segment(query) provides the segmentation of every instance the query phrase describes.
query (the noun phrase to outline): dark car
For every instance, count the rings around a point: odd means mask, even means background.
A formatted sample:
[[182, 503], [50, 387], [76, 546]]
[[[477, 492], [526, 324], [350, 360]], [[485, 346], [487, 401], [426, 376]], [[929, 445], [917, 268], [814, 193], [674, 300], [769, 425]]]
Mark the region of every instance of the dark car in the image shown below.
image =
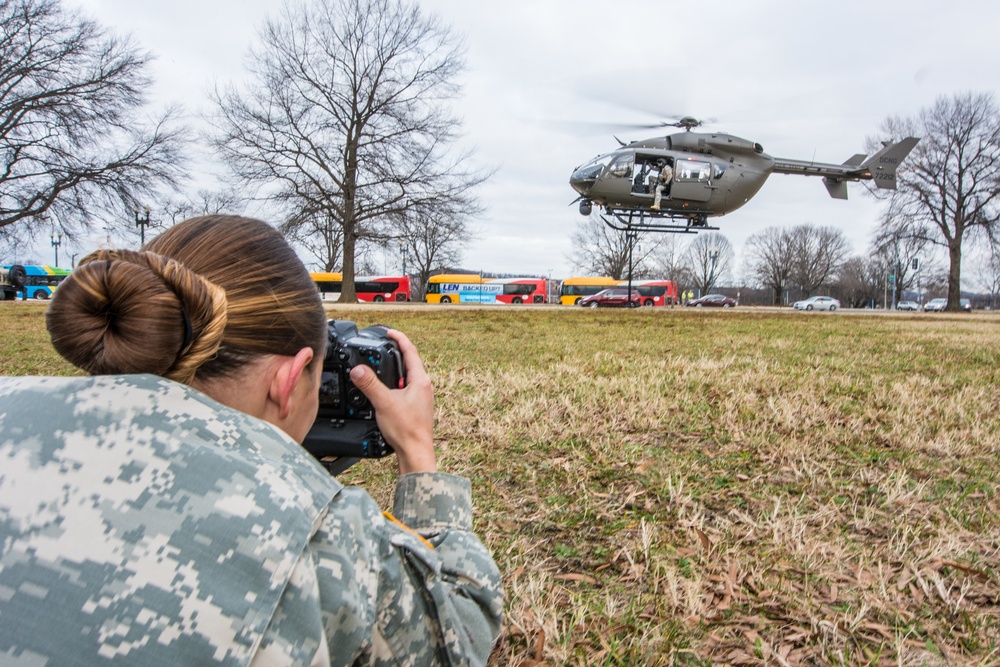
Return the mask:
[[725, 308], [734, 307], [738, 304], [735, 299], [721, 294], [710, 294], [699, 298], [688, 301], [687, 306], [694, 307], [721, 307]]
[[642, 305], [643, 299], [638, 290], [632, 290], [630, 300], [628, 290], [620, 288], [611, 288], [583, 298], [579, 302], [580, 306], [593, 308], [602, 307], [637, 307]]

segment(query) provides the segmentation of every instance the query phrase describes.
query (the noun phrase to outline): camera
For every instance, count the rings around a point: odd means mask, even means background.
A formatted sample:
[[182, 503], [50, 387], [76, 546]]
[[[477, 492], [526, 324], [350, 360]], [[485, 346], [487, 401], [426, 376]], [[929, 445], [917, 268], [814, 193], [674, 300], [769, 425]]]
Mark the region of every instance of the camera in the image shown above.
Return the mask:
[[[363, 394], [352, 382], [349, 375], [351, 369], [360, 364], [371, 367], [383, 384], [391, 388], [401, 388], [406, 385], [402, 355], [395, 341], [388, 338], [386, 327], [376, 325], [359, 330], [354, 322], [343, 320], [328, 320], [328, 345], [322, 368], [317, 417], [303, 443], [303, 447], [335, 474], [349, 467], [358, 458], [383, 458], [393, 452], [377, 427], [374, 409]], [[339, 468], [324, 459], [328, 457], [343, 460]]]

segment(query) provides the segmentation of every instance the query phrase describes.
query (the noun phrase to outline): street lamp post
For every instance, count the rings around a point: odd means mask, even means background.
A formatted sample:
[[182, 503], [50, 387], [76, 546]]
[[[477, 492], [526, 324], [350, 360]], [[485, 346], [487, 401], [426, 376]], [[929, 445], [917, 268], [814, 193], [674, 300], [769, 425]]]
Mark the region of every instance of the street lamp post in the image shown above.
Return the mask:
[[628, 244], [628, 287], [627, 304], [631, 305], [633, 277], [633, 251], [635, 243], [637, 239], [637, 233], [633, 230], [628, 230], [626, 233], [626, 237]]
[[711, 294], [714, 290], [714, 285], [716, 278], [715, 273], [717, 260], [719, 256], [720, 249], [714, 246], [709, 248], [709, 256], [711, 263], [708, 291]]
[[57, 234], [54, 230], [51, 234], [51, 244], [54, 249], [54, 266], [58, 267], [59, 260], [58, 259], [58, 249], [61, 244], [62, 240], [62, 235], [61, 231]]
[[148, 206], [144, 207], [144, 216], [140, 216], [140, 210], [137, 205], [134, 210], [135, 216], [135, 225], [140, 228], [140, 246], [144, 246], [144, 234], [146, 226], [148, 226], [150, 221], [150, 207]]

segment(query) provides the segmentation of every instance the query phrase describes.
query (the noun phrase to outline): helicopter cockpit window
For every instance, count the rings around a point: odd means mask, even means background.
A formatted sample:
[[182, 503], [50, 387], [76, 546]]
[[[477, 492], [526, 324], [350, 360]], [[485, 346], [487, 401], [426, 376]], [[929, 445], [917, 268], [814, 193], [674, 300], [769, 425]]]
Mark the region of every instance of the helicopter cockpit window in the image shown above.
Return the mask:
[[676, 164], [675, 173], [675, 181], [708, 181], [711, 173], [711, 165], [707, 162], [691, 160], [678, 160]]
[[609, 174], [611, 177], [624, 178], [631, 178], [634, 165], [634, 159], [632, 153], [626, 153], [619, 156], [611, 165], [609, 169]]
[[614, 154], [607, 154], [594, 159], [589, 163], [577, 169], [572, 176], [573, 180], [595, 180], [600, 177], [602, 171], [612, 158]]
[[712, 171], [712, 179], [715, 180], [719, 179], [725, 172], [728, 166], [724, 164], [714, 163]]

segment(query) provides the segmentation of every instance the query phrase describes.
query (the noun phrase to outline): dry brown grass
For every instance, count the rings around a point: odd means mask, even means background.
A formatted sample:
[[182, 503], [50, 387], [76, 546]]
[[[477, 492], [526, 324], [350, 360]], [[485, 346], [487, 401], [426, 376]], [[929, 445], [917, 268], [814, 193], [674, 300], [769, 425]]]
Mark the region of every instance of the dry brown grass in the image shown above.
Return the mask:
[[[575, 309], [340, 307], [331, 316], [399, 327], [415, 340], [435, 380], [441, 467], [473, 479], [479, 531], [504, 571], [507, 596], [506, 625], [491, 665], [825, 664], [872, 665], [1000, 664], [1000, 502], [997, 495], [1000, 466], [1000, 318], [982, 315], [896, 316], [674, 311], [594, 312]], [[393, 462], [357, 465], [343, 477], [388, 502], [393, 480]]]

